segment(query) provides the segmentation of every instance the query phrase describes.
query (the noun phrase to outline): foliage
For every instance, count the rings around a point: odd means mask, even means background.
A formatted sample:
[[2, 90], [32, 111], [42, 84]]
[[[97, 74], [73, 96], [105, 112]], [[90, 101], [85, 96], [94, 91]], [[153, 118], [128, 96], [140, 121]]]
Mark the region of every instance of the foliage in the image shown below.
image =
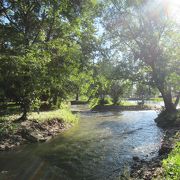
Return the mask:
[[146, 85], [147, 84], [137, 83], [136, 86], [136, 92], [135, 93], [137, 97], [141, 100], [140, 104], [144, 105], [145, 101], [144, 103], [145, 99], [148, 99], [151, 95], [151, 90], [150, 86]]
[[[80, 95], [82, 98], [82, 96], [87, 97], [84, 99], [88, 99], [88, 95], [89, 97], [92, 92], [91, 91], [91, 86], [93, 83], [92, 70], [86, 70], [85, 72], [85, 70], [78, 73], [78, 69], [77, 70], [71, 77], [71, 81], [73, 85], [74, 89], [73, 87], [73, 93], [76, 94], [76, 100], [79, 100]], [[77, 75], [78, 74], [78, 77]]]
[[150, 101], [157, 102], [162, 102], [164, 100], [161, 98], [150, 98]]
[[108, 105], [112, 104], [112, 101], [110, 97], [105, 97], [103, 100], [99, 98], [95, 98], [91, 99], [90, 103], [90, 107], [92, 108], [96, 106], [97, 105]]
[[112, 104], [111, 98], [106, 97], [103, 99], [99, 99], [97, 103], [97, 105], [105, 105]]
[[61, 119], [65, 122], [69, 123], [74, 124], [78, 122], [78, 117], [75, 115], [73, 115], [69, 108], [62, 107], [61, 109], [55, 110], [44, 112], [36, 113], [38, 112], [31, 112], [28, 117], [29, 120], [35, 120], [39, 122], [49, 121], [52, 120], [57, 119]]
[[0, 69], [1, 80], [0, 81], [2, 91], [4, 95], [9, 101], [13, 101], [20, 105], [27, 106], [28, 109], [31, 102], [32, 104], [38, 97], [41, 92], [43, 88], [43, 84], [41, 83], [45, 80], [46, 74], [46, 65], [49, 61], [49, 56], [48, 58], [47, 54], [42, 51], [37, 52], [33, 51], [30, 51], [30, 52], [23, 56], [17, 56], [1, 57], [0, 60], [1, 64]]
[[[104, 21], [102, 22], [106, 31], [105, 33], [106, 37], [110, 42], [109, 52], [112, 58], [116, 63], [119, 70], [121, 75], [134, 81], [143, 82], [155, 87], [159, 90], [162, 95], [165, 105], [166, 111], [175, 111], [176, 105], [172, 100], [172, 92], [179, 94], [177, 85], [179, 81], [179, 67], [178, 69], [179, 48], [177, 48], [179, 44], [179, 32], [178, 34], [179, 27], [177, 23], [171, 21], [166, 14], [167, 11], [163, 8], [163, 2], [158, 4], [156, 2], [148, 1], [108, 1], [109, 5], [104, 13]], [[155, 6], [162, 7], [160, 8], [151, 8]], [[174, 81], [170, 80], [174, 79]]]
[[[40, 1], [26, 1], [22, 0], [16, 1], [4, 0], [0, 2], [1, 9], [0, 14], [0, 99], [5, 103], [14, 102], [21, 107], [22, 113], [23, 111], [22, 119], [25, 119], [28, 111], [45, 107], [48, 109], [55, 108], [59, 108], [62, 102], [68, 98], [74, 91], [74, 87], [78, 87], [83, 79], [87, 79], [87, 68], [91, 62], [96, 50], [97, 41], [95, 23], [95, 18], [99, 15], [100, 7], [96, 0], [90, 1], [74, 1], [70, 0], [54, 1], [48, 1], [44, 0]], [[83, 81], [84, 86], [80, 87], [82, 95], [87, 93], [88, 82]], [[81, 76], [76, 75], [82, 71]]]
[[121, 106], [135, 106], [137, 104], [135, 102], [123, 101], [122, 101], [118, 104]]
[[106, 77], [99, 75], [97, 76], [96, 77], [94, 85], [94, 88], [97, 89], [95, 96], [100, 98], [102, 103], [104, 103], [105, 98], [108, 93], [109, 89], [109, 82], [106, 78]]
[[3, 138], [3, 135], [12, 134], [16, 133], [18, 129], [19, 125], [14, 123], [1, 122], [0, 120], [0, 139], [2, 135]]
[[121, 80], [112, 80], [110, 86], [110, 91], [109, 93], [112, 99], [113, 104], [115, 105], [119, 103], [120, 99], [120, 96], [122, 99], [123, 95], [127, 94], [125, 95], [127, 95], [129, 90], [129, 87], [131, 87], [131, 85], [130, 81], [126, 80], [127, 81], [123, 80], [125, 81]]
[[[73, 124], [78, 122], [78, 116], [72, 114], [68, 105], [63, 103], [61, 106], [61, 109], [41, 112], [29, 112], [28, 115], [28, 119], [31, 120], [35, 120], [39, 122], [42, 122], [57, 119], [62, 119], [64, 122], [71, 123]], [[12, 130], [16, 129], [17, 125], [18, 125], [17, 123], [13, 123], [19, 116], [19, 114], [12, 114], [14, 115], [9, 115], [1, 116], [0, 118], [1, 130], [4, 131], [5, 131], [7, 128], [9, 133], [12, 128]]]
[[112, 98], [113, 104], [116, 105], [119, 101], [120, 94], [121, 96], [123, 94], [122, 85], [117, 81], [115, 81], [111, 83], [110, 94], [110, 95]]
[[177, 180], [180, 176], [180, 142], [177, 142], [176, 146], [175, 147], [171, 153], [169, 154], [167, 159], [163, 160], [163, 166], [165, 173], [165, 178], [168, 179]]

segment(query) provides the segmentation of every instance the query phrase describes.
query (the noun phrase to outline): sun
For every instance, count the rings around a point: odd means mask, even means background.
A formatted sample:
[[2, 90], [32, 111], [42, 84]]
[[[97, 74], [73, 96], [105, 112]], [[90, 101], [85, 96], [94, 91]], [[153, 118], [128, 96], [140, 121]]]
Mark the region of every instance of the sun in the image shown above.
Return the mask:
[[170, 19], [173, 19], [171, 20], [178, 22], [176, 23], [180, 24], [180, 0], [154, 0], [150, 1], [147, 2], [149, 2], [146, 7], [147, 8], [149, 8], [155, 12], [155, 15], [157, 12], [157, 14], [162, 12], [166, 12], [166, 13]]
[[178, 5], [180, 5], [180, 1], [178, 0], [169, 0], [169, 2], [170, 2], [174, 5], [180, 6]]
[[167, 0], [168, 5], [169, 13], [172, 18], [173, 19], [179, 22], [180, 24], [180, 0]]

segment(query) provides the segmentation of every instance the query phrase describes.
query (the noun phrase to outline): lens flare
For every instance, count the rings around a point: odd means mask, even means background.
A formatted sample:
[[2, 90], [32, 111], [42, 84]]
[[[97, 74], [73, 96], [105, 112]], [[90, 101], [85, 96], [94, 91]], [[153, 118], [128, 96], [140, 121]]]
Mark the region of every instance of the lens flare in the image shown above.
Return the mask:
[[180, 0], [167, 0], [165, 2], [167, 1], [168, 5], [168, 6], [170, 17], [172, 17], [172, 19], [180, 23]]

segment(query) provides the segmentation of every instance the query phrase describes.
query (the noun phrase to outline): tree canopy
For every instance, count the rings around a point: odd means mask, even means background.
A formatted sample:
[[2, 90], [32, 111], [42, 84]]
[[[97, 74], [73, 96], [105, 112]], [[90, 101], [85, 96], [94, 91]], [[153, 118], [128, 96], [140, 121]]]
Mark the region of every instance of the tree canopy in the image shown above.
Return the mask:
[[27, 112], [34, 103], [41, 102], [46, 102], [49, 106], [56, 105], [71, 94], [73, 87], [72, 76], [76, 76], [77, 69], [84, 71], [85, 67], [88, 66], [92, 59], [94, 52], [96, 38], [95, 18], [99, 12], [99, 4], [95, 1], [85, 1], [63, 0], [62, 1], [30, 0], [25, 1], [23, 0], [16, 1], [4, 0], [0, 2], [0, 53], [0, 93], [2, 101], [7, 102], [11, 101], [19, 104], [24, 112], [22, 118], [25, 118]]
[[[106, 30], [106, 34], [107, 38], [110, 42], [110, 51], [117, 55], [121, 65], [127, 63], [127, 67], [133, 63], [133, 65], [131, 69], [134, 73], [134, 67], [137, 67], [136, 75], [138, 75], [138, 72], [143, 72], [142, 76], [147, 77], [150, 84], [156, 86], [160, 92], [163, 98], [165, 105], [166, 111], [174, 111], [177, 105], [177, 100], [175, 104], [172, 99], [172, 93], [176, 94], [179, 99], [179, 91], [176, 83], [178, 82], [180, 69], [179, 68], [179, 43], [180, 43], [178, 38], [179, 34], [179, 24], [173, 21], [169, 18], [165, 7], [164, 6], [163, 1], [159, 2], [145, 1], [114, 1], [112, 0], [106, 10], [104, 14], [103, 25]], [[175, 79], [174, 84], [172, 80], [172, 79]], [[131, 61], [132, 63], [128, 63]]]
[[[114, 104], [118, 103], [120, 97], [129, 92], [129, 87], [133, 88], [135, 83], [139, 95], [141, 90], [148, 87], [157, 88], [162, 95], [165, 105], [166, 111], [175, 111], [180, 95], [180, 89], [179, 82], [180, 78], [179, 45], [179, 24], [171, 20], [162, 1], [158, 2], [152, 2], [148, 0], [140, 0], [136, 1], [126, 0], [108, 0], [104, 1], [88, 0], [55, 0], [51, 1], [43, 0], [20, 0], [16, 1], [8, 0], [2, 0], [0, 3], [0, 95], [1, 101], [5, 104], [12, 102], [20, 106], [23, 112], [22, 119], [25, 119], [27, 112], [35, 107], [49, 109], [47, 108], [59, 107], [62, 101], [68, 99], [72, 95], [76, 94], [77, 101], [80, 95], [85, 95], [89, 100], [94, 97], [100, 98], [103, 102], [107, 95], [112, 96]], [[177, 97], [174, 102], [173, 97]]]

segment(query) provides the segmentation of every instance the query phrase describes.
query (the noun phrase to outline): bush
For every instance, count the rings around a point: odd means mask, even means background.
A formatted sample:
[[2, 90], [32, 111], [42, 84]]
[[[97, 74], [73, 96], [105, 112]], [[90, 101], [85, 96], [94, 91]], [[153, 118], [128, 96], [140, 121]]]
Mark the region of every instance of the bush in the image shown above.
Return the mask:
[[116, 105], [118, 104], [120, 96], [124, 95], [123, 94], [123, 84], [121, 82], [117, 81], [113, 81], [111, 85], [110, 91], [110, 95], [112, 99], [113, 104]]

